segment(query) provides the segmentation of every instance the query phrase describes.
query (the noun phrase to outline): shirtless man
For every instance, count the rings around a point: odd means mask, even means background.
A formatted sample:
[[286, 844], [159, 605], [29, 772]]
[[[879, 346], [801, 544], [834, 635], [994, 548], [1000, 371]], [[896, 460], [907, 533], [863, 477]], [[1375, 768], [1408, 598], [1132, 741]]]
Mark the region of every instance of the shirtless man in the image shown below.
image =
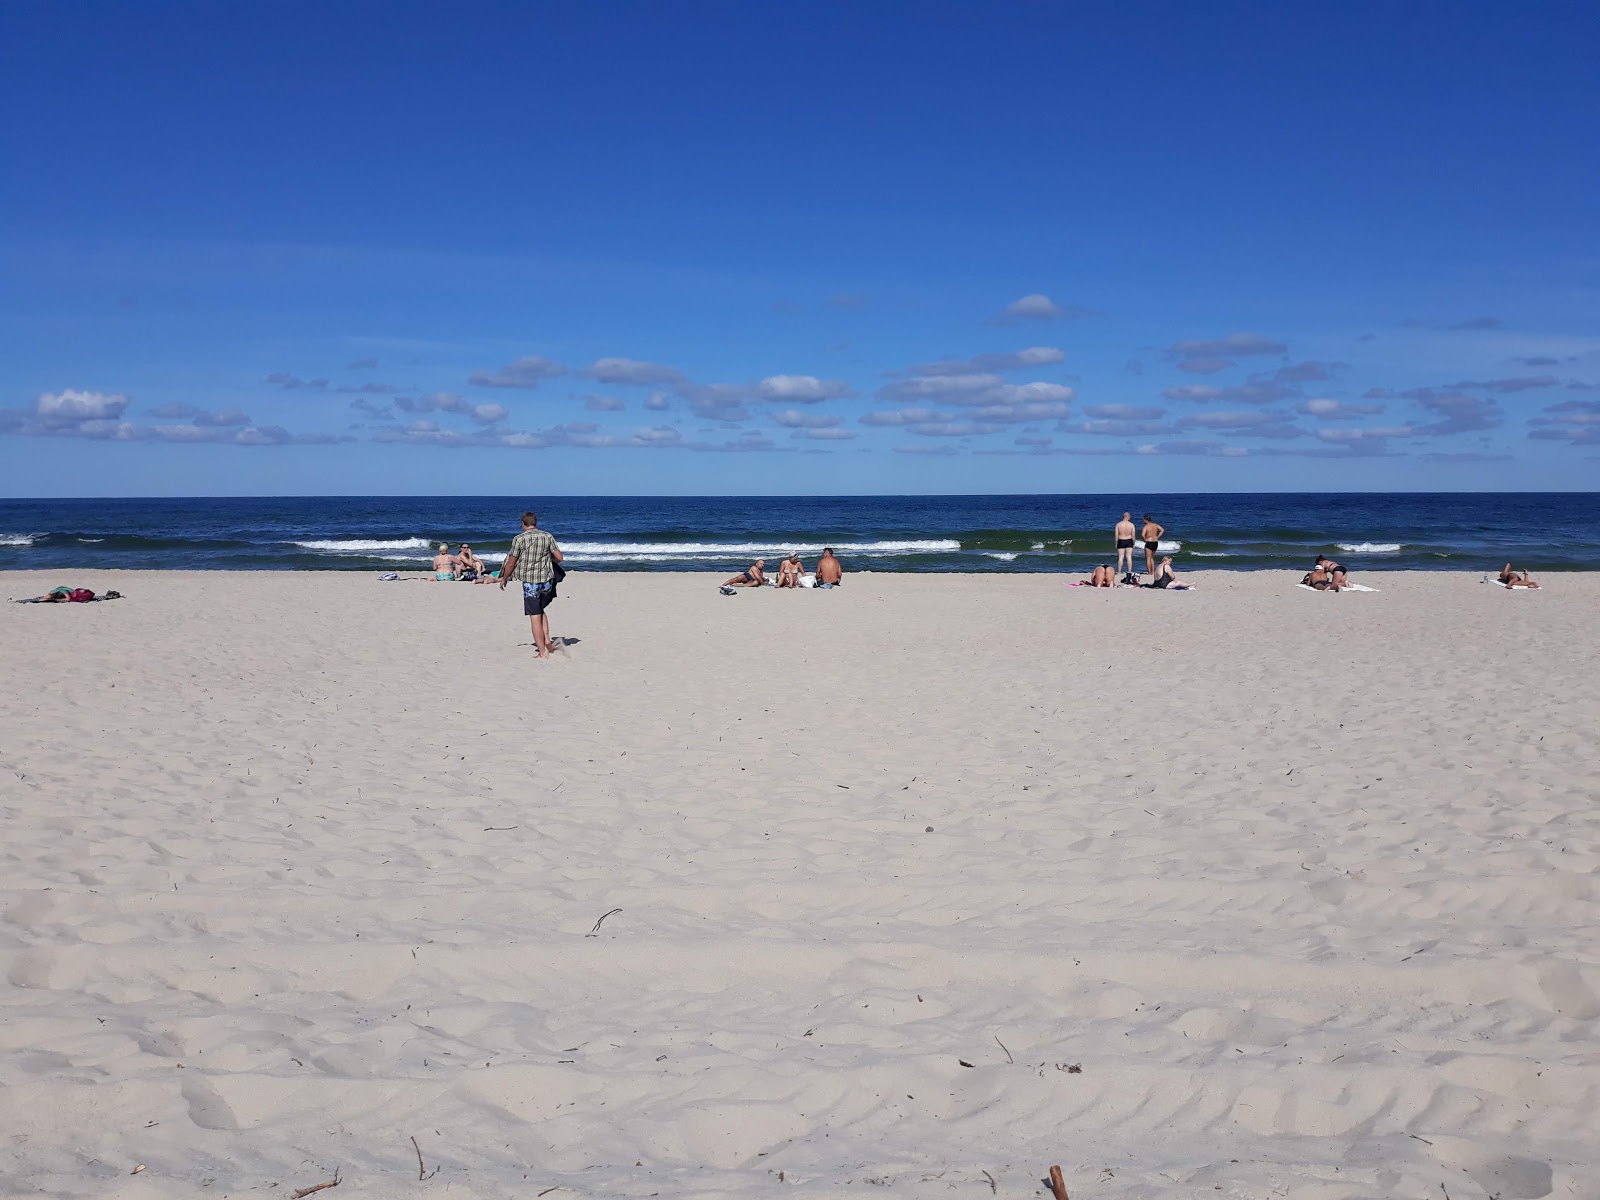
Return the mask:
[[1131, 520], [1131, 513], [1125, 512], [1120, 522], [1116, 524], [1114, 531], [1117, 556], [1117, 572], [1119, 576], [1132, 573], [1135, 527]]
[[1323, 559], [1319, 556], [1316, 564], [1304, 579], [1305, 583], [1317, 590], [1336, 592], [1342, 590], [1343, 585], [1342, 580], [1343, 574], [1342, 567], [1339, 571], [1340, 581], [1336, 582], [1334, 574], [1325, 567]]
[[1514, 571], [1509, 561], [1503, 568], [1498, 578], [1500, 583], [1507, 588], [1523, 587], [1528, 588], [1539, 588], [1539, 584], [1529, 578], [1526, 569], [1520, 572]]
[[727, 580], [722, 586], [727, 587], [760, 587], [765, 582], [764, 567], [764, 559], [757, 559], [752, 566], [741, 573]]
[[458, 578], [465, 580], [474, 580], [478, 582], [487, 582], [487, 568], [483, 561], [474, 554], [469, 544], [461, 543], [457, 554]]
[[1157, 523], [1150, 514], [1144, 514], [1143, 525], [1139, 535], [1144, 544], [1145, 554], [1148, 574], [1154, 576], [1156, 572], [1156, 555], [1159, 548], [1159, 540], [1165, 532], [1164, 527]]
[[823, 551], [816, 568], [815, 577], [817, 587], [829, 589], [842, 584], [842, 567], [832, 548], [827, 546]]
[[438, 547], [438, 552], [432, 563], [436, 581], [453, 581], [456, 577], [457, 558], [449, 554], [448, 544], [441, 543]]
[[781, 562], [777, 579], [776, 586], [780, 588], [800, 588], [800, 577], [804, 574], [803, 564], [798, 552], [792, 552], [790, 556]]

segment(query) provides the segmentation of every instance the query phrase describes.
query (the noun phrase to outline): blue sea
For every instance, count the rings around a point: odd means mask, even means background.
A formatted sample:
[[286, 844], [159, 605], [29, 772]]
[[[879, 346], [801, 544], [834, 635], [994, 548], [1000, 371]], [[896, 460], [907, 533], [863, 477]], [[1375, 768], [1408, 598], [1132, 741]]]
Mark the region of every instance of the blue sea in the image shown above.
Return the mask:
[[1124, 510], [1151, 514], [1168, 529], [1161, 548], [1190, 569], [1300, 568], [1321, 551], [1353, 564], [1390, 569], [1497, 570], [1507, 559], [1533, 570], [1592, 568], [1600, 558], [1600, 493], [1406, 494], [1050, 495], [778, 498], [772, 497], [386, 497], [0, 500], [0, 569], [131, 568], [405, 571], [426, 569], [435, 542], [468, 542], [491, 563], [503, 557], [525, 508], [533, 507], [567, 553], [570, 568], [594, 570], [732, 570], [797, 548], [809, 561], [823, 545], [833, 545], [849, 569], [883, 571], [1076, 572], [1113, 559], [1111, 529]]

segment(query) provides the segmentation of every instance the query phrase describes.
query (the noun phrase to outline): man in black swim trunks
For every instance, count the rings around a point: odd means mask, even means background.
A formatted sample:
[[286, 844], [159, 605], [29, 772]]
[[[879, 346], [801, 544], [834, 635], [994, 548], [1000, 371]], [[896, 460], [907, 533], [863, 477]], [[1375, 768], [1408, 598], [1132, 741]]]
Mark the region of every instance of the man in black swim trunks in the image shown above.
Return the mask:
[[1114, 533], [1117, 556], [1117, 572], [1119, 577], [1132, 573], [1133, 561], [1133, 550], [1135, 543], [1135, 527], [1132, 521], [1130, 512], [1125, 512], [1120, 522], [1115, 526]]
[[1147, 571], [1154, 579], [1157, 563], [1156, 557], [1159, 547], [1159, 541], [1166, 530], [1147, 513], [1139, 536], [1144, 543]]

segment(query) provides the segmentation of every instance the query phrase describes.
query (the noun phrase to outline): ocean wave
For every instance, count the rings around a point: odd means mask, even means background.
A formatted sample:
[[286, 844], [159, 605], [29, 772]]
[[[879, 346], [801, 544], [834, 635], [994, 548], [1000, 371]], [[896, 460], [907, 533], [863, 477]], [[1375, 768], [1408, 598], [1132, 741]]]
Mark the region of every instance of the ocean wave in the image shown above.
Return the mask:
[[1158, 541], [1157, 552], [1163, 554], [1170, 554], [1175, 553], [1181, 550], [1183, 546], [1182, 542], [1178, 540], [1167, 540], [1163, 539]]
[[1227, 557], [1231, 553], [1227, 551], [1191, 551], [1191, 556], [1198, 557]]
[[1338, 543], [1338, 548], [1344, 552], [1353, 554], [1362, 553], [1371, 553], [1378, 554], [1399, 553], [1402, 549], [1402, 545], [1395, 543], [1383, 543], [1361, 542], [1359, 543]]
[[961, 542], [953, 540], [887, 540], [861, 543], [786, 542], [782, 541], [730, 543], [672, 542], [635, 543], [586, 542], [558, 543], [564, 553], [576, 556], [602, 556], [643, 559], [772, 557], [792, 551], [814, 555], [827, 545], [832, 545], [840, 556], [859, 554], [882, 554], [947, 552], [961, 549]]
[[392, 540], [333, 539], [327, 540], [300, 541], [289, 543], [299, 548], [330, 553], [362, 554], [374, 551], [409, 549], [431, 549], [436, 543], [420, 538]]
[[986, 552], [986, 556], [998, 560], [1008, 562], [1013, 561], [1018, 557], [1018, 552], [1010, 551], [1004, 552]]
[[19, 547], [31, 547], [34, 543], [33, 535], [15, 534], [0, 534], [0, 546]]

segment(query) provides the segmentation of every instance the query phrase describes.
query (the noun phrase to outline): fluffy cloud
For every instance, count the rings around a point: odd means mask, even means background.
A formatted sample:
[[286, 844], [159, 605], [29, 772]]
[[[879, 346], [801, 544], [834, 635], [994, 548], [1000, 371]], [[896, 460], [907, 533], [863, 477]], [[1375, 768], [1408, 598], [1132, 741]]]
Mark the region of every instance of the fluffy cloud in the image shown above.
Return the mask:
[[344, 385], [337, 387], [336, 392], [343, 394], [372, 395], [394, 395], [403, 390], [393, 385], [377, 382], [368, 382], [357, 385]]
[[691, 412], [698, 417], [728, 422], [736, 422], [747, 420], [751, 414], [745, 406], [753, 397], [753, 389], [747, 386], [732, 384], [720, 384], [704, 385], [684, 383], [678, 387], [679, 393], [688, 404]]
[[672, 385], [685, 383], [685, 376], [676, 368], [662, 364], [619, 357], [607, 357], [599, 359], [589, 367], [578, 373], [603, 384], [651, 386]]
[[1061, 432], [1099, 436], [1161, 436], [1177, 433], [1177, 427], [1157, 419], [1125, 418], [1094, 418], [1060, 426]]
[[1340, 445], [1351, 446], [1364, 443], [1384, 443], [1390, 440], [1408, 438], [1415, 434], [1411, 426], [1393, 426], [1389, 427], [1344, 428], [1321, 428], [1316, 431], [1316, 437], [1324, 441]]
[[824, 380], [808, 375], [774, 375], [761, 380], [757, 387], [759, 396], [766, 401], [809, 404], [853, 396], [854, 392], [845, 382], [834, 380]]
[[1046, 320], [1081, 314], [1079, 310], [1064, 308], [1056, 303], [1047, 295], [1040, 293], [1031, 293], [1023, 296], [1007, 305], [1001, 316], [1017, 320]]
[[819, 441], [837, 441], [850, 440], [857, 437], [856, 432], [835, 428], [805, 428], [794, 430], [790, 436], [797, 439], [805, 439]]
[[40, 422], [48, 427], [60, 427], [86, 421], [113, 420], [120, 417], [130, 403], [125, 395], [66, 389], [57, 393], [41, 393], [36, 399], [35, 414]]
[[836, 415], [807, 413], [792, 408], [775, 414], [772, 418], [777, 425], [793, 429], [824, 429], [840, 425], [842, 418]]
[[414, 398], [402, 397], [396, 398], [394, 405], [403, 411], [415, 414], [422, 414], [437, 411], [465, 416], [480, 424], [493, 424], [505, 419], [510, 413], [504, 405], [489, 403], [474, 403], [459, 395], [441, 392]]
[[616, 412], [625, 410], [626, 406], [625, 402], [620, 398], [611, 396], [591, 394], [583, 397], [585, 410], [593, 412]]
[[1239, 357], [1258, 356], [1285, 353], [1288, 347], [1283, 343], [1259, 333], [1237, 332], [1216, 340], [1184, 340], [1173, 344], [1166, 352], [1169, 358], [1178, 362], [1200, 360], [1222, 360]]
[[472, 373], [468, 381], [471, 385], [485, 388], [534, 389], [544, 380], [567, 374], [567, 369], [564, 365], [539, 356], [524, 356], [494, 371], [479, 370]]
[[1242, 456], [1246, 451], [1236, 447], [1231, 448], [1219, 441], [1211, 440], [1174, 440], [1157, 443], [1148, 443], [1137, 446], [1135, 452], [1141, 455], [1195, 455], [1210, 456], [1215, 455]]
[[913, 366], [897, 374], [916, 376], [936, 376], [994, 374], [1055, 365], [1064, 362], [1064, 352], [1057, 347], [1036, 346], [1013, 352], [981, 354], [968, 359], [953, 359]]
[[665, 392], [654, 392], [644, 399], [643, 406], [648, 411], [667, 411], [671, 406], [671, 398]]
[[907, 426], [938, 421], [945, 415], [934, 409], [918, 407], [903, 408], [870, 412], [859, 418], [861, 424], [872, 426]]
[[968, 375], [922, 376], [896, 381], [880, 389], [877, 394], [880, 399], [888, 401], [921, 401], [953, 406], [981, 406], [1036, 403], [1069, 404], [1074, 398], [1073, 389], [1064, 385], [1046, 382], [1032, 382], [1024, 384], [1009, 384], [996, 374], [972, 374]]

